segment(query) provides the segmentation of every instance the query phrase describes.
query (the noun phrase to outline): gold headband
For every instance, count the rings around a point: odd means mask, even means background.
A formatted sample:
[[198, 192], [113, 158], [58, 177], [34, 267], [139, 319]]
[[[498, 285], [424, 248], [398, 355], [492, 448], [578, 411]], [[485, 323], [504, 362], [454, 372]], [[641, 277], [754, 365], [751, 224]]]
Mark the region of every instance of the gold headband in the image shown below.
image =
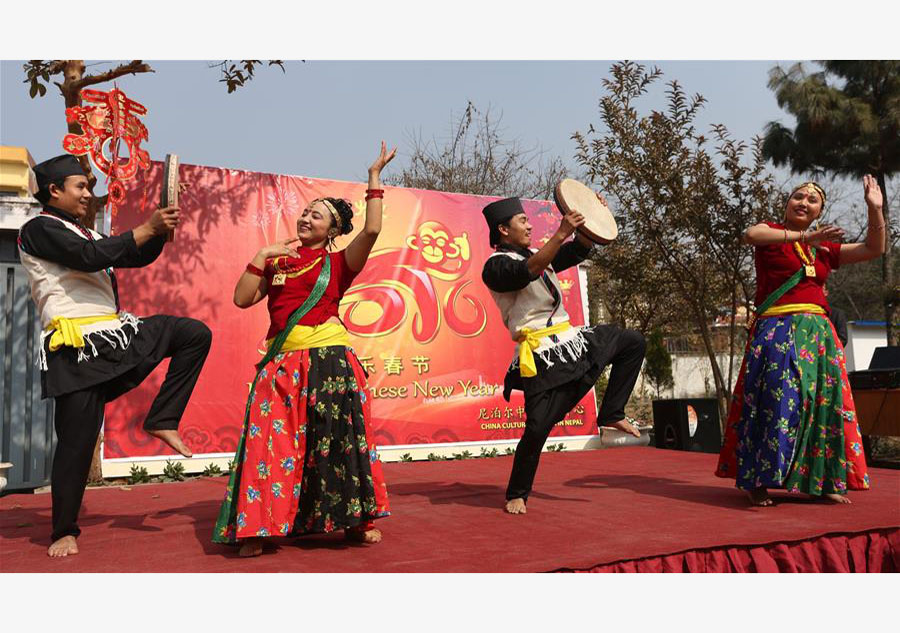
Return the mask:
[[810, 181], [805, 183], [804, 183], [794, 189], [791, 194], [792, 195], [798, 191], [805, 188], [807, 190], [807, 194], [811, 194], [815, 193], [821, 196], [823, 208], [826, 200], [826, 195], [823, 189], [815, 182]]
[[314, 204], [318, 202], [322, 202], [326, 207], [329, 211], [335, 220], [339, 232], [342, 228], [342, 221], [340, 215], [336, 209], [332, 204], [327, 198], [320, 198], [312, 201], [309, 206], [311, 208]]

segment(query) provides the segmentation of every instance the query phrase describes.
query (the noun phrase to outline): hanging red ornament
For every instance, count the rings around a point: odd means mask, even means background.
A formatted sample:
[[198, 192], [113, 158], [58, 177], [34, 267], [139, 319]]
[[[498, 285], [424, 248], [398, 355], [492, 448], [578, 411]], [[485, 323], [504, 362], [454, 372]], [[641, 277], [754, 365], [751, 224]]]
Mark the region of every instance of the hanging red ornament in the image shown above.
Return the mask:
[[[115, 87], [109, 92], [85, 89], [81, 93], [82, 101], [92, 105], [74, 106], [66, 110], [67, 123], [77, 122], [82, 127], [82, 135], [68, 134], [63, 138], [63, 147], [69, 153], [77, 156], [88, 155], [94, 166], [107, 177], [110, 211], [110, 215], [114, 215], [116, 206], [125, 200], [125, 189], [121, 182], [134, 177], [139, 168], [148, 169], [150, 165], [149, 153], [140, 147], [141, 142], [148, 139], [148, 131], [138, 117], [147, 114], [147, 107], [127, 97], [124, 92]], [[122, 143], [129, 152], [125, 160], [120, 159], [119, 153]]]
[[108, 189], [109, 202], [114, 205], [118, 205], [125, 201], [125, 189], [123, 184], [118, 180], [110, 182]]

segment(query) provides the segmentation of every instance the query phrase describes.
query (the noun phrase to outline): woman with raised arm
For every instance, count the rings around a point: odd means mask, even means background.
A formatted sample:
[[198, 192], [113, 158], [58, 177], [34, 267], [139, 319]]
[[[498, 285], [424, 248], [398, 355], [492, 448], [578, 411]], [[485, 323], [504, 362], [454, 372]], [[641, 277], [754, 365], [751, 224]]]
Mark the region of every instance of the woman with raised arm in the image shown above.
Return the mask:
[[352, 206], [345, 200], [327, 197], [312, 201], [297, 219], [297, 236], [260, 249], [238, 281], [233, 298], [238, 307], [247, 308], [267, 297], [271, 323], [267, 336], [268, 351], [260, 363], [248, 397], [243, 432], [213, 537], [214, 543], [241, 543], [240, 556], [261, 555], [266, 537], [331, 532], [343, 528], [347, 538], [365, 543], [378, 543], [383, 536], [372, 520], [389, 515], [386, 487], [370, 431], [370, 402], [366, 394], [366, 378], [338, 314], [339, 301], [365, 264], [382, 226], [381, 170], [395, 155], [382, 141], [381, 153], [369, 169], [365, 225], [344, 251], [333, 251], [335, 238], [352, 232]]
[[749, 340], [726, 425], [726, 435], [716, 475], [735, 478], [737, 487], [747, 491], [752, 505], [770, 506], [769, 487], [801, 492], [838, 503], [850, 503], [847, 490], [870, 488], [859, 429], [846, 371], [843, 348], [827, 315], [828, 304], [822, 290], [829, 274], [837, 267], [876, 258], [885, 252], [885, 223], [882, 213], [883, 197], [875, 177], [866, 175], [863, 182], [868, 213], [868, 228], [864, 243], [840, 244], [844, 231], [830, 225], [816, 228], [827, 198], [822, 188], [814, 182], [803, 183], [790, 194], [783, 223], [761, 223], [745, 231], [744, 241], [754, 246], [757, 278], [756, 314], [751, 318]]

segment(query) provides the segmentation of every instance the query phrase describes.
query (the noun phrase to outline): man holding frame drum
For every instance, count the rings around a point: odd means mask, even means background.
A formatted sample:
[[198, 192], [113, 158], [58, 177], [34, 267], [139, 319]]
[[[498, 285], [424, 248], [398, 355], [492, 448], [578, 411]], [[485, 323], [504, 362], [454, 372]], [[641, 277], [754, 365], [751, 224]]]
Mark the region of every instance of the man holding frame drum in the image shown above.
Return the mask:
[[87, 179], [76, 157], [63, 154], [33, 167], [39, 191], [34, 196], [45, 206], [41, 214], [22, 225], [18, 242], [20, 257], [29, 277], [32, 296], [40, 314], [42, 329], [40, 354], [42, 398], [55, 397], [55, 426], [57, 441], [51, 474], [53, 539], [47, 553], [55, 558], [79, 553], [75, 538], [80, 534], [77, 520], [106, 404], [140, 384], [166, 358], [171, 358], [166, 377], [144, 421], [143, 428], [188, 458], [192, 454], [178, 434], [178, 426], [211, 345], [210, 328], [195, 319], [163, 315], [139, 318], [122, 310], [114, 268], [138, 268], [152, 264], [162, 252], [167, 236], [182, 220], [178, 207], [171, 206], [154, 211], [146, 222], [117, 236], [103, 236], [83, 224], [91, 196]]
[[[526, 420], [523, 435], [518, 443], [506, 495], [505, 511], [512, 514], [524, 514], [543, 446], [553, 427], [588, 393], [607, 366], [613, 365], [598, 416], [598, 425], [612, 427], [636, 436], [641, 435], [625, 418], [624, 407], [634, 387], [644, 358], [645, 340], [641, 333], [608, 325], [573, 327], [562, 304], [562, 291], [556, 274], [578, 264], [589, 256], [593, 243], [610, 243], [618, 232], [603, 196], [568, 178], [556, 188], [557, 203], [564, 215], [558, 229], [540, 250], [531, 249], [531, 226], [517, 197], [499, 200], [486, 206], [483, 213], [490, 230], [490, 243], [496, 250], [485, 263], [481, 277], [492, 295], [513, 340], [518, 342], [517, 354], [507, 371], [504, 383], [504, 398], [508, 401], [512, 389], [524, 391]], [[576, 240], [568, 239], [577, 230]]]

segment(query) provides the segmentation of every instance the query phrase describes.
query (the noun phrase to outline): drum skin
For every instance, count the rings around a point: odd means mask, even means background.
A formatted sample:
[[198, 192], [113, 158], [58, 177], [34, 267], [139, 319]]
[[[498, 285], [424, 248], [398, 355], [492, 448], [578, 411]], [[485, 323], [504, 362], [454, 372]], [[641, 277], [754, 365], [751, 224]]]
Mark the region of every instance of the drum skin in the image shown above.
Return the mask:
[[554, 188], [554, 198], [558, 207], [563, 213], [567, 213], [574, 209], [581, 213], [585, 218], [585, 223], [577, 230], [583, 235], [597, 244], [607, 244], [613, 241], [618, 235], [618, 228], [611, 212], [599, 199], [594, 191], [582, 183], [573, 179], [564, 179]]

